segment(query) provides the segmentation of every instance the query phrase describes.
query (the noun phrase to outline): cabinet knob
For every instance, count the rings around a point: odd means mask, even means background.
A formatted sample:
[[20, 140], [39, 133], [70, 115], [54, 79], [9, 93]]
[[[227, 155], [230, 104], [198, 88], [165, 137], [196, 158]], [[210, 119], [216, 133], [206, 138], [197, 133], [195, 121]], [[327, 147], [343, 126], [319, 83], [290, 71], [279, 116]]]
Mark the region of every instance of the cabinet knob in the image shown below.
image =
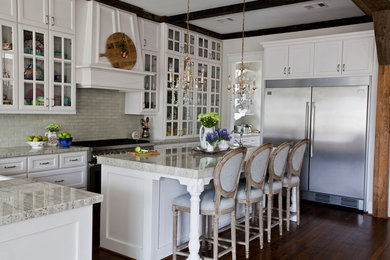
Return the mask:
[[291, 74], [291, 67], [289, 67], [288, 70], [288, 74]]
[[338, 64], [337, 67], [337, 72], [340, 72], [340, 64]]
[[342, 68], [343, 72], [345, 72], [345, 69], [346, 65], [344, 63]]
[[54, 16], [51, 16], [51, 26], [54, 26], [55, 24], [55, 20]]
[[144, 39], [144, 47], [148, 46], [147, 45], [147, 39]]
[[284, 69], [284, 75], [286, 75], [287, 68], [285, 66]]
[[45, 17], [45, 24], [49, 24], [49, 17], [47, 14]]

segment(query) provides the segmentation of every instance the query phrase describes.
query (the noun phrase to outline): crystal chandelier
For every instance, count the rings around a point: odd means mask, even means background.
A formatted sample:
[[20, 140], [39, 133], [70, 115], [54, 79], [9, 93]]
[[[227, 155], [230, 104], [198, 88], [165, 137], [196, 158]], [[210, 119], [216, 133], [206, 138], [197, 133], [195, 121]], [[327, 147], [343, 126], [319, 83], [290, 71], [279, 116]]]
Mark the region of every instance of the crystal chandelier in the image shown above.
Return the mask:
[[234, 100], [233, 106], [238, 107], [239, 110], [249, 110], [249, 105], [251, 105], [254, 97], [254, 93], [256, 89], [256, 85], [255, 80], [251, 81], [251, 80], [248, 76], [248, 70], [244, 66], [244, 46], [245, 12], [245, 0], [243, 0], [243, 13], [242, 36], [242, 48], [241, 65], [239, 69], [235, 69], [235, 76], [234, 81], [232, 86], [230, 74], [229, 76], [227, 89], [230, 94], [230, 99], [232, 103]]
[[[182, 93], [183, 100], [183, 104], [190, 104], [194, 105], [193, 101], [194, 93], [199, 87], [198, 84], [198, 80], [195, 75], [195, 66], [194, 62], [190, 59], [189, 54], [190, 37], [189, 26], [189, 0], [187, 0], [187, 34], [185, 48], [185, 52], [186, 56], [180, 61], [179, 66], [179, 75], [175, 83], [173, 77], [173, 69], [171, 64], [169, 67], [169, 82], [174, 90], [179, 91]], [[200, 78], [200, 88], [204, 87], [203, 86], [204, 78], [204, 70], [202, 67]]]

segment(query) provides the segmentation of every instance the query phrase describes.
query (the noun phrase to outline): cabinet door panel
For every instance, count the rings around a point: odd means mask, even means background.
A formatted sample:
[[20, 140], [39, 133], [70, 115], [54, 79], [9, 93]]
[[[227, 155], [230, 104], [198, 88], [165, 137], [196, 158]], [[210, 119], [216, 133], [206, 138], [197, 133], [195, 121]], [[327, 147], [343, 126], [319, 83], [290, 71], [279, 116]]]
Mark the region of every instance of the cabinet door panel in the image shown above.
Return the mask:
[[156, 23], [143, 19], [138, 18], [140, 19], [140, 23], [141, 33], [143, 36], [141, 39], [142, 48], [147, 50], [154, 51], [158, 51], [159, 49], [158, 43], [159, 41], [159, 31], [160, 25]]
[[314, 70], [314, 74], [317, 76], [324, 76], [341, 75], [341, 67], [342, 47], [342, 43], [341, 39], [336, 41], [330, 41], [315, 43], [315, 54], [314, 61], [315, 59]]
[[305, 44], [293, 45], [289, 46], [289, 60], [288, 73], [288, 77], [305, 77], [313, 75], [313, 70], [314, 48], [314, 44], [310, 43], [311, 44]]
[[283, 78], [287, 77], [287, 73], [288, 53], [288, 47], [286, 46], [283, 46], [279, 47], [267, 47], [264, 52], [265, 69], [264, 73], [266, 78]]
[[74, 25], [75, 17], [75, 0], [50, 0], [50, 29], [57, 31], [68, 33], [75, 33], [75, 23]]
[[366, 38], [361, 38], [347, 39], [343, 41], [343, 62], [342, 73], [345, 75], [355, 75], [368, 74], [372, 72], [373, 62], [373, 37], [364, 37]]
[[18, 11], [19, 9], [18, 21], [22, 23], [34, 26], [38, 26], [42, 28], [48, 28], [49, 19], [48, 4], [48, 0], [19, 0], [18, 3]]
[[16, 4], [17, 0], [0, 0], [0, 7], [1, 5], [0, 12], [0, 18], [9, 20], [16, 21], [17, 16], [16, 15]]

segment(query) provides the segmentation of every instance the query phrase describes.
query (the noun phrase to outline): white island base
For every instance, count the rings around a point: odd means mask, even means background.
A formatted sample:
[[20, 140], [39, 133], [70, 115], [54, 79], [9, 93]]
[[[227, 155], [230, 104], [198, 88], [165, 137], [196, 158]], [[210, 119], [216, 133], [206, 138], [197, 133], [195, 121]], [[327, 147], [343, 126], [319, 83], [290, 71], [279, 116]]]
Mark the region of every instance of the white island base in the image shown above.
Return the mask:
[[44, 216], [10, 224], [8, 225], [0, 226], [0, 260], [20, 260], [24, 259], [33, 260], [81, 260], [92, 259], [92, 205]]

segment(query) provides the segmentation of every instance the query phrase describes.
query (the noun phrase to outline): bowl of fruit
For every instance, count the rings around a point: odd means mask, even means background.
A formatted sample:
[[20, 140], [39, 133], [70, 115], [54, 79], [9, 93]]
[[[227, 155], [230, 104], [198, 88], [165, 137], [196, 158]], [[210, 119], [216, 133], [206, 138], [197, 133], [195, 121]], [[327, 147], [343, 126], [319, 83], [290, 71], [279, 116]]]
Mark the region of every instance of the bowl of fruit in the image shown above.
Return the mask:
[[62, 147], [67, 148], [71, 145], [72, 141], [73, 138], [72, 138], [70, 134], [66, 132], [63, 132], [58, 134], [59, 142]]
[[32, 148], [37, 149], [42, 149], [46, 144], [48, 140], [48, 138], [47, 137], [37, 136], [29, 136], [27, 139], [27, 144], [29, 144]]

